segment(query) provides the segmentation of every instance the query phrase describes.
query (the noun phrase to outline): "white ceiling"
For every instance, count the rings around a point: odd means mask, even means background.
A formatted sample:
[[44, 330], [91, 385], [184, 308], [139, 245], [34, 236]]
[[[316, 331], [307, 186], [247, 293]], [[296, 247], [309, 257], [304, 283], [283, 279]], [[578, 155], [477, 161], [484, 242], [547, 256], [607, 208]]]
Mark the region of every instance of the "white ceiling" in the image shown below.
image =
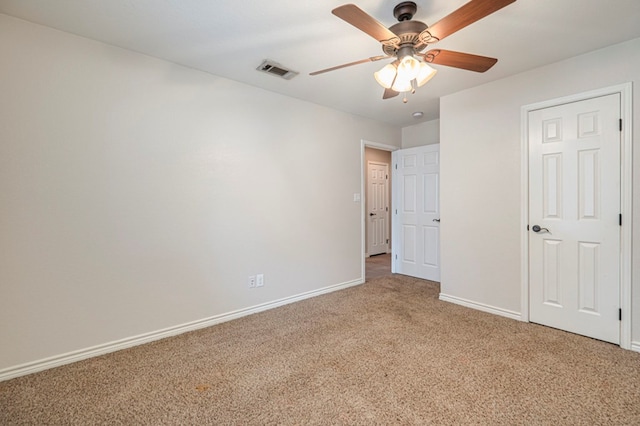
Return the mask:
[[[456, 33], [432, 46], [499, 58], [498, 64], [484, 74], [437, 66], [439, 73], [404, 104], [400, 97], [382, 100], [383, 89], [374, 81], [373, 73], [388, 61], [363, 64], [315, 76], [308, 76], [310, 72], [382, 54], [379, 42], [329, 12], [346, 1], [254, 0], [0, 0], [0, 12], [30, 21], [170, 61], [265, 89], [369, 118], [401, 126], [417, 123], [411, 116], [412, 111], [424, 111], [424, 120], [439, 118], [439, 97], [507, 76], [640, 36], [640, 0], [520, 0]], [[419, 10], [414, 18], [431, 25], [464, 4], [467, 0], [415, 0]], [[359, 0], [356, 5], [387, 26], [394, 25], [393, 8], [401, 0]], [[263, 59], [270, 59], [301, 73], [289, 81], [255, 71]]]

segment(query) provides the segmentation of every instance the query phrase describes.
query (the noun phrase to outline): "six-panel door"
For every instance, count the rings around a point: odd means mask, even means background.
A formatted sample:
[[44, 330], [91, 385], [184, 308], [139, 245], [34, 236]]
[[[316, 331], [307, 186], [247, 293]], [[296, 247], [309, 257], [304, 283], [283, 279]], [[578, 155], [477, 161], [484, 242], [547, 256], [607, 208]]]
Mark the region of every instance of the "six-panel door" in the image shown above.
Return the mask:
[[620, 229], [619, 225], [620, 201], [620, 94], [615, 94], [529, 112], [529, 221], [530, 321], [619, 344], [619, 301]]

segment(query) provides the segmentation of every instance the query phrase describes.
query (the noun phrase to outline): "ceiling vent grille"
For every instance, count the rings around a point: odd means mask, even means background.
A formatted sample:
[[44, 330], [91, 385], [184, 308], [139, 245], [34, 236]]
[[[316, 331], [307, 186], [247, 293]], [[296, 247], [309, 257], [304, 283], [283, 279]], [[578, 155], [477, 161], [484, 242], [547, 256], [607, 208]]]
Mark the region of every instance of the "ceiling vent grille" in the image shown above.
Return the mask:
[[267, 73], [284, 79], [289, 80], [299, 74], [299, 73], [286, 68], [279, 64], [273, 61], [269, 60], [265, 60], [256, 70]]

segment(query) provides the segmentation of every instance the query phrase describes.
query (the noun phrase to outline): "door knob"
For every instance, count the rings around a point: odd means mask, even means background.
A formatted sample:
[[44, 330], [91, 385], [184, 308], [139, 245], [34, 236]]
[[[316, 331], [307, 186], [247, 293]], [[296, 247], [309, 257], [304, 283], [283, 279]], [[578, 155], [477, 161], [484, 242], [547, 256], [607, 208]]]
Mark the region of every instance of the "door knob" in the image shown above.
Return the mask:
[[440, 221], [439, 217], [438, 219], [434, 219], [431, 221], [436, 222], [440, 222]]
[[546, 228], [542, 228], [538, 225], [534, 225], [532, 228], [533, 231], [537, 233], [541, 231], [544, 231], [548, 233], [552, 233]]
[[369, 213], [369, 216], [374, 216], [377, 214], [373, 213]]

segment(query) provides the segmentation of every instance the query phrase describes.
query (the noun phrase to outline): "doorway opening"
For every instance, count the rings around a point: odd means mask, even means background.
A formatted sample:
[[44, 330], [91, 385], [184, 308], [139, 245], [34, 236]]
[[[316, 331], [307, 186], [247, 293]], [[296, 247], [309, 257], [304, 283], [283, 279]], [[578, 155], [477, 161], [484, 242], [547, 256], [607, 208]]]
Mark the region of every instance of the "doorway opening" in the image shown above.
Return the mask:
[[392, 232], [391, 215], [392, 185], [391, 166], [392, 162], [391, 153], [400, 147], [361, 140], [361, 180], [362, 206], [361, 213], [362, 235], [362, 274], [363, 280], [392, 274], [391, 252], [392, 244], [391, 238]]

